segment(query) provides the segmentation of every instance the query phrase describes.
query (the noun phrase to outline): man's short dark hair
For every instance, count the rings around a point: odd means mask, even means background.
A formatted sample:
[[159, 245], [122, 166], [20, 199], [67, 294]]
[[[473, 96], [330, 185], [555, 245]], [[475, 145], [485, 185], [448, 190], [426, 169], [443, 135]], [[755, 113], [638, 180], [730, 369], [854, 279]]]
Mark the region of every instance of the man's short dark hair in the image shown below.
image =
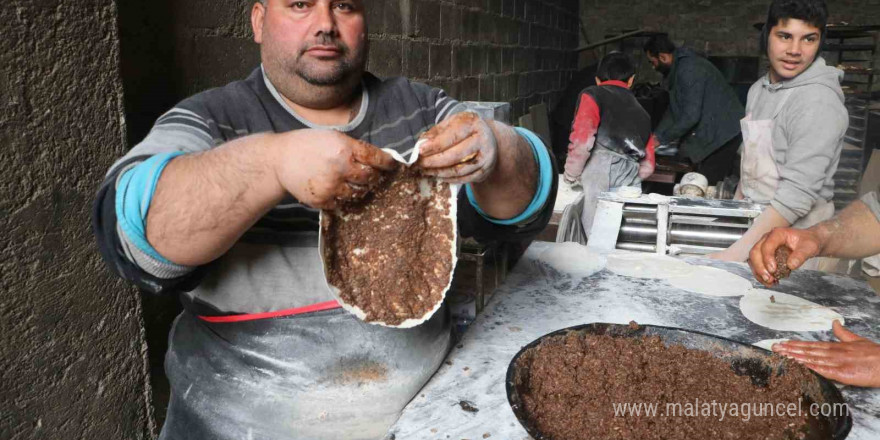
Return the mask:
[[821, 42], [824, 43], [828, 13], [826, 4], [824, 0], [774, 0], [771, 4], [768, 11], [767, 20], [763, 28], [760, 44], [761, 53], [766, 54], [768, 47], [768, 41], [770, 30], [782, 20], [793, 19], [801, 20], [819, 29], [821, 37]]
[[620, 52], [612, 52], [602, 58], [596, 72], [596, 76], [602, 81], [616, 80], [621, 81], [626, 81], [635, 74], [635, 70], [634, 65], [629, 56]]
[[650, 37], [644, 46], [644, 51], [648, 54], [655, 57], [663, 53], [672, 54], [676, 49], [676, 47], [667, 34], [658, 34]]

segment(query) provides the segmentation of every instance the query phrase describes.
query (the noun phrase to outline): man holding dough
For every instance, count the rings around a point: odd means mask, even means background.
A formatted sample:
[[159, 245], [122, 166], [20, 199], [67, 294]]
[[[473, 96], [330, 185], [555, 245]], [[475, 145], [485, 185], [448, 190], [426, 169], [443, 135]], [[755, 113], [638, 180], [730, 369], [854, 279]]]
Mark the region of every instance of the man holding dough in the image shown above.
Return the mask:
[[[775, 252], [779, 247], [786, 246], [792, 251], [785, 264], [792, 270], [802, 266], [804, 262], [813, 257], [821, 256], [856, 259], [869, 257], [880, 253], [880, 201], [876, 191], [866, 195], [846, 208], [833, 218], [806, 229], [778, 228], [763, 237], [750, 251], [749, 263], [756, 278], [768, 287], [778, 281], [772, 275], [776, 270]], [[836, 320], [833, 324], [833, 332], [840, 342], [823, 342], [789, 341], [773, 345], [773, 351], [797, 360], [823, 376], [846, 384], [870, 387], [880, 387], [880, 345], [847, 330]]]
[[808, 227], [833, 217], [834, 174], [837, 168], [848, 123], [848, 116], [840, 83], [843, 72], [826, 64], [823, 58], [818, 56], [824, 37], [828, 12], [823, 0], [774, 0], [770, 7], [761, 42], [763, 52], [767, 55], [770, 65], [768, 73], [754, 84], [749, 91], [745, 118], [741, 122], [743, 134], [741, 178], [736, 197], [769, 204], [742, 238], [727, 249], [711, 256], [728, 261], [745, 261], [753, 245], [766, 233], [775, 227]]
[[151, 293], [178, 294], [185, 307], [172, 328], [164, 366], [173, 392], [160, 439], [381, 439], [404, 407], [440, 366], [450, 346], [450, 320], [445, 306], [420, 327], [397, 330], [366, 324], [341, 309], [326, 286], [317, 245], [319, 209], [332, 209], [337, 203], [361, 197], [397, 163], [377, 146], [408, 156], [421, 134], [436, 125], [436, 135], [422, 145], [418, 166], [423, 174], [463, 185], [457, 201], [460, 233], [482, 240], [529, 240], [548, 223], [555, 197], [556, 170], [549, 151], [533, 133], [477, 117], [439, 89], [400, 78], [379, 79], [364, 70], [368, 52], [366, 0], [260, 1], [251, 7], [251, 24], [263, 63], [248, 78], [187, 98], [161, 117], [146, 138], [112, 166], [94, 201], [94, 226], [103, 258], [118, 275]]

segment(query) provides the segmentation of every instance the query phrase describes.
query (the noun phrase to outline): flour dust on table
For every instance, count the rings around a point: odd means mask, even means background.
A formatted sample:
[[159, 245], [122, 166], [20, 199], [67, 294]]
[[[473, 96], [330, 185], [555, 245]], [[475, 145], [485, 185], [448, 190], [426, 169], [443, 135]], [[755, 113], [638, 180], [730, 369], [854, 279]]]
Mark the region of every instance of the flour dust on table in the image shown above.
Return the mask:
[[675, 277], [686, 276], [692, 273], [693, 267], [688, 263], [668, 256], [655, 254], [632, 252], [616, 252], [607, 255], [607, 269], [616, 274], [623, 276], [639, 278], [649, 278], [666, 279]]
[[585, 246], [572, 242], [566, 242], [549, 248], [543, 251], [540, 255], [540, 260], [559, 272], [569, 274], [576, 277], [588, 277], [605, 268], [606, 262], [605, 256], [591, 250]]
[[674, 287], [690, 292], [711, 296], [723, 297], [744, 295], [753, 287], [750, 281], [744, 278], [721, 269], [705, 266], [691, 266], [691, 272], [684, 276], [668, 278], [668, 282]]

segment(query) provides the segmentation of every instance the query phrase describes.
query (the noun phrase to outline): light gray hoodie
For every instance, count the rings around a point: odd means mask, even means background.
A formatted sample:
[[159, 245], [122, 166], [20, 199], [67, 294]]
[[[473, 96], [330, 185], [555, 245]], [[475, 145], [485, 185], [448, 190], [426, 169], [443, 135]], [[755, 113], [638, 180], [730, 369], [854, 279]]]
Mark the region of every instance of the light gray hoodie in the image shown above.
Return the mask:
[[810, 67], [793, 79], [771, 84], [768, 73], [758, 80], [749, 90], [746, 112], [755, 120], [772, 119], [782, 99], [787, 99], [775, 118], [775, 126], [772, 138], [775, 157], [780, 175], [780, 181], [771, 205], [792, 224], [810, 211], [819, 198], [832, 200], [834, 186], [833, 177], [838, 166], [844, 137], [849, 121], [840, 82], [844, 72], [827, 65], [822, 57], [818, 57]]

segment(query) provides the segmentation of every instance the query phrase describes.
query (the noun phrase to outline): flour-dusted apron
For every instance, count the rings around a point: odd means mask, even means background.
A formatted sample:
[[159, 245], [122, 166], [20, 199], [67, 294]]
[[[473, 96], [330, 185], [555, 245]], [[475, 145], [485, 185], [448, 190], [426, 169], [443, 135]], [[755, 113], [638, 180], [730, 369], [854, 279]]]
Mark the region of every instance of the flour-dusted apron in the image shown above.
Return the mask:
[[[741, 122], [743, 138], [743, 146], [741, 166], [741, 188], [744, 197], [752, 201], [763, 203], [768, 203], [774, 198], [780, 179], [779, 171], [774, 151], [772, 139], [776, 118], [792, 93], [791, 89], [781, 92], [785, 94], [773, 112], [771, 119], [759, 120], [752, 120], [750, 112]], [[807, 228], [832, 217], [834, 213], [834, 204], [820, 198], [806, 215], [796, 221], [792, 226], [799, 229]]]
[[444, 306], [422, 325], [409, 329], [388, 328], [368, 324], [339, 308], [279, 317], [227, 322], [222, 318], [204, 318], [185, 311], [177, 318], [171, 331], [165, 365], [172, 391], [167, 417], [159, 440], [378, 440], [383, 438], [402, 410], [441, 365], [451, 344], [449, 310]]

